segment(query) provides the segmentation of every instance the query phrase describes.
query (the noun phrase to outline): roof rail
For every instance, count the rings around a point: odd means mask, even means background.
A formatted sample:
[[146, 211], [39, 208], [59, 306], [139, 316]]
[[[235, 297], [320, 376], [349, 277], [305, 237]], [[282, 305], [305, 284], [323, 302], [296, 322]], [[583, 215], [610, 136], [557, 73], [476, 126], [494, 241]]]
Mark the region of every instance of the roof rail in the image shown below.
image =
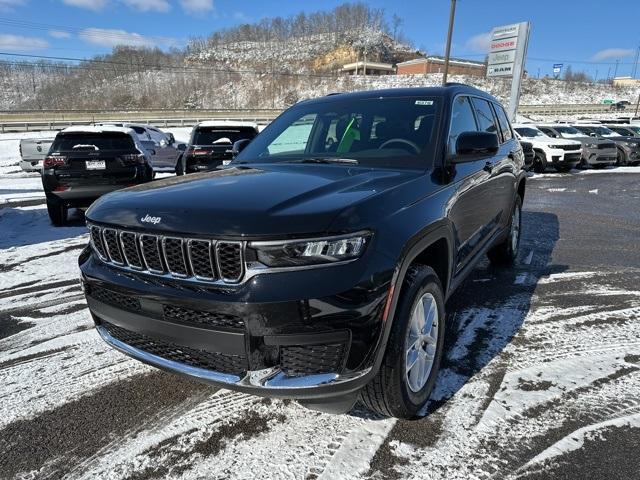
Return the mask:
[[344, 92], [332, 92], [325, 95], [326, 96], [332, 96], [341, 94]]

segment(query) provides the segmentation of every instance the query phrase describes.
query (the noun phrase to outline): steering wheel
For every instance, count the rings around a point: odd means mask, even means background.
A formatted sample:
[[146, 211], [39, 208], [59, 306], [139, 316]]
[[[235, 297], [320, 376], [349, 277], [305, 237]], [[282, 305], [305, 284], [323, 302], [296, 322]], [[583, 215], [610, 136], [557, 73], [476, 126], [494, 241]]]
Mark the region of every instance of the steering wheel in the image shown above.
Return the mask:
[[386, 141], [379, 146], [378, 149], [382, 149], [389, 145], [389, 144], [396, 143], [400, 143], [407, 146], [411, 147], [415, 152], [415, 154], [420, 154], [420, 149], [417, 144], [408, 140], [401, 138], [393, 138]]

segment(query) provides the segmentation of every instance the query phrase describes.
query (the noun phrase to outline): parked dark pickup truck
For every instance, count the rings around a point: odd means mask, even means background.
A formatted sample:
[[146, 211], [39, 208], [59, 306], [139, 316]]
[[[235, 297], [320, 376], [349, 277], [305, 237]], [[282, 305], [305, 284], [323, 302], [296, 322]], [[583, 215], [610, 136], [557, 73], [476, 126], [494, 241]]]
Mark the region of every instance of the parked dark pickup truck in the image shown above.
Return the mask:
[[107, 195], [93, 204], [86, 214], [92, 241], [80, 256], [81, 280], [98, 333], [113, 347], [143, 362], [223, 387], [264, 396], [294, 398], [309, 407], [332, 412], [348, 411], [358, 398], [370, 408], [385, 415], [408, 418], [418, 416], [434, 388], [442, 356], [446, 321], [445, 302], [485, 254], [496, 264], [513, 264], [519, 248], [525, 181], [523, 154], [501, 105], [492, 96], [468, 86], [453, 84], [444, 87], [386, 90], [333, 95], [295, 104], [252, 140], [226, 168], [206, 174], [167, 179]]

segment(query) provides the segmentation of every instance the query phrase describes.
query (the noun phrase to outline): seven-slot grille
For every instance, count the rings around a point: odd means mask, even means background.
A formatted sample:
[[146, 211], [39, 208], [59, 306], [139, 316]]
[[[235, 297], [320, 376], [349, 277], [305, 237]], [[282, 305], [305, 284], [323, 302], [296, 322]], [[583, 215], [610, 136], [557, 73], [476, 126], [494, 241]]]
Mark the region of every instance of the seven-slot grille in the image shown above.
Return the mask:
[[177, 278], [194, 278], [200, 281], [239, 283], [244, 275], [243, 243], [234, 241], [221, 241], [183, 238], [125, 231], [91, 225], [90, 230], [91, 243], [101, 259], [106, 262], [158, 275], [167, 275]]
[[581, 144], [578, 144], [574, 145], [557, 145], [556, 147], [565, 151], [570, 151], [581, 150], [582, 147]]

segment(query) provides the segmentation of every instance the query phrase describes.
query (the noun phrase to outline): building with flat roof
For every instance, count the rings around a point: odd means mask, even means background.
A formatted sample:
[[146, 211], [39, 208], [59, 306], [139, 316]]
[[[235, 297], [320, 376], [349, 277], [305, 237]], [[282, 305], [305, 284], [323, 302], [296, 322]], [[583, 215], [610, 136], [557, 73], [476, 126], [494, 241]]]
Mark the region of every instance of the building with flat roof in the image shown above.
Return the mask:
[[613, 79], [613, 85], [616, 86], [640, 86], [640, 79], [629, 77], [616, 77], [614, 78]]
[[[403, 62], [397, 64], [397, 74], [402, 75], [417, 74], [442, 73], [444, 70], [445, 57], [441, 56], [427, 56]], [[486, 76], [486, 64], [483, 62], [457, 58], [450, 58], [449, 65], [449, 74], [462, 74], [480, 76]]]
[[392, 64], [373, 62], [359, 61], [343, 65], [341, 72], [350, 75], [390, 75], [395, 73], [395, 69]]

